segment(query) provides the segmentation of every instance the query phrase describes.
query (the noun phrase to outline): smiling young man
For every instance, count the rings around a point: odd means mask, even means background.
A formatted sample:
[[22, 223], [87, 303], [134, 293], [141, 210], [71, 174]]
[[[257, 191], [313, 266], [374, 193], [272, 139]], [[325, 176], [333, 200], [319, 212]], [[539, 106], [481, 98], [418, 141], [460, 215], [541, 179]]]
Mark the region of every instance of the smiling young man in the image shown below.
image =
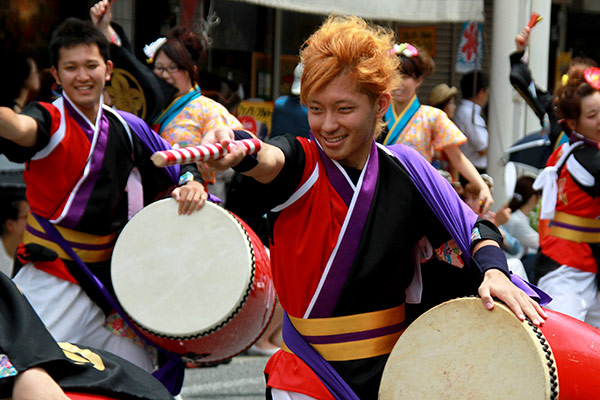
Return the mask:
[[[497, 296], [507, 303], [522, 320], [527, 315], [540, 325], [545, 317], [543, 310], [509, 280], [504, 256], [497, 243], [501, 238], [497, 230], [486, 221], [479, 219], [458, 197], [450, 185], [416, 152], [403, 145], [390, 146], [391, 151], [374, 143], [390, 101], [390, 89], [397, 86], [398, 57], [388, 54], [393, 44], [393, 34], [383, 28], [370, 26], [357, 17], [331, 17], [307, 41], [300, 56], [304, 65], [301, 96], [308, 109], [312, 138], [281, 136], [264, 145], [254, 161], [235, 151], [208, 166], [219, 169], [234, 165], [256, 181], [244, 195], [248, 209], [260, 214], [268, 211], [273, 279], [282, 305], [287, 313], [284, 319], [283, 348], [271, 358], [266, 367], [268, 392], [273, 399], [376, 399], [383, 368], [395, 342], [406, 326], [404, 302], [417, 300], [420, 288], [413, 283], [417, 260], [413, 257], [416, 246], [427, 241], [435, 247], [452, 237], [460, 244], [466, 259], [472, 259], [481, 269], [483, 281], [478, 291], [487, 309], [493, 308], [492, 296]], [[228, 144], [236, 135], [226, 128], [208, 133], [203, 142]]]
[[15, 280], [56, 340], [75, 342], [113, 352], [148, 370], [153, 369], [148, 351], [127, 337], [128, 331], [108, 330], [112, 324], [105, 323], [105, 315], [111, 308], [78, 263], [84, 263], [108, 289], [113, 290], [110, 278], [110, 259], [117, 235], [128, 220], [128, 216], [148, 203], [165, 196], [170, 192], [179, 204], [179, 212], [187, 214], [200, 208], [207, 196], [200, 182], [191, 180], [177, 187], [180, 177], [186, 171], [199, 176], [195, 166], [160, 169], [151, 164], [150, 157], [154, 151], [171, 148], [141, 120], [133, 115], [108, 108], [101, 103], [105, 82], [110, 79], [112, 64], [108, 57], [108, 41], [90, 23], [71, 18], [65, 21], [53, 34], [50, 45], [53, 76], [62, 87], [63, 95], [53, 103], [32, 102], [18, 115], [8, 108], [0, 108], [0, 149], [10, 160], [28, 163], [24, 175], [30, 208], [23, 243], [17, 253], [23, 265]]

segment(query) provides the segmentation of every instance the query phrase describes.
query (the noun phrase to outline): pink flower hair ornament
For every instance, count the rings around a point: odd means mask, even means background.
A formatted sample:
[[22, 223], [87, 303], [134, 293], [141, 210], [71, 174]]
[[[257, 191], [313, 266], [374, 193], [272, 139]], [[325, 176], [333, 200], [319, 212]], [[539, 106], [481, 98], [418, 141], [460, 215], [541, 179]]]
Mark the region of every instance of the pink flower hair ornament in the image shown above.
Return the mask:
[[399, 55], [404, 56], [408, 58], [417, 57], [419, 54], [418, 49], [414, 46], [408, 43], [403, 43], [399, 44], [394, 44], [393, 48], [390, 50], [390, 54], [395, 55]]
[[589, 85], [596, 90], [600, 90], [600, 68], [594, 67], [588, 67], [584, 72], [584, 78]]

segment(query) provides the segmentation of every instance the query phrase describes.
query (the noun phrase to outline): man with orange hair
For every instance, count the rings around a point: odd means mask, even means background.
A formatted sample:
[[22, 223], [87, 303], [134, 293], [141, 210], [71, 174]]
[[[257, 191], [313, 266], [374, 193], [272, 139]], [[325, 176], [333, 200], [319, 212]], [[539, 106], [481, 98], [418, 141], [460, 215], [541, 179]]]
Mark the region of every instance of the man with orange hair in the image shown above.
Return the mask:
[[[248, 209], [260, 213], [268, 212], [273, 278], [281, 304], [287, 313], [284, 317], [283, 348], [272, 357], [266, 366], [268, 393], [273, 399], [376, 399], [384, 365], [397, 339], [406, 327], [404, 303], [419, 300], [420, 294], [414, 251], [418, 244], [438, 246], [452, 237], [460, 245], [466, 261], [481, 268], [482, 282], [479, 293], [486, 308], [494, 308], [492, 296], [503, 299], [522, 321], [527, 314], [536, 324], [543, 324], [545, 315], [539, 305], [509, 280], [506, 260], [498, 244], [501, 238], [496, 228], [487, 221], [480, 219], [459, 199], [454, 190], [417, 152], [403, 145], [379, 147], [374, 140], [390, 102], [390, 88], [396, 87], [398, 59], [388, 53], [393, 45], [393, 34], [383, 28], [371, 26], [357, 17], [331, 17], [306, 42], [300, 55], [305, 67], [302, 78], [301, 101], [307, 105], [312, 134], [310, 138], [280, 136], [262, 147], [255, 159], [235, 151], [208, 166], [218, 169], [233, 166], [254, 180], [245, 198]], [[225, 146], [244, 135], [220, 128], [207, 134], [204, 143], [220, 143]]]

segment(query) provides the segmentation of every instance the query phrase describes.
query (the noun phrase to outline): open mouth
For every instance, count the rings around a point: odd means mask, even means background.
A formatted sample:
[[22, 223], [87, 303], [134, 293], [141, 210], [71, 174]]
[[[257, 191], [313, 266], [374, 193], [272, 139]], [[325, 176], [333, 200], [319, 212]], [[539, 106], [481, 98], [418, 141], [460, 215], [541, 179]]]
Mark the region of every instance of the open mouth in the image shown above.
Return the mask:
[[325, 138], [327, 137], [322, 138], [328, 143], [337, 143], [343, 140], [348, 136], [346, 135], [342, 135], [344, 136], [338, 136], [330, 138]]

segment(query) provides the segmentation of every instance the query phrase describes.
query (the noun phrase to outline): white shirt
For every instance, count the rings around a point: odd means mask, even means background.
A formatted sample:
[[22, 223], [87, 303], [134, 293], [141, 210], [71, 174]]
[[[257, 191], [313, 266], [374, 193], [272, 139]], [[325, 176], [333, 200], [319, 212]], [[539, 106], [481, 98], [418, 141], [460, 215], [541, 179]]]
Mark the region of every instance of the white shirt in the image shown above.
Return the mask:
[[521, 249], [516, 257], [520, 258], [527, 253], [537, 251], [539, 244], [539, 234], [531, 227], [529, 219], [521, 210], [515, 210], [511, 215], [510, 219], [503, 225], [507, 232], [516, 238], [521, 243]]
[[12, 276], [13, 266], [14, 261], [13, 256], [8, 255], [5, 249], [3, 242], [0, 239], [0, 271], [9, 277], [11, 277]]
[[475, 167], [482, 169], [487, 168], [487, 154], [482, 156], [478, 153], [488, 148], [488, 133], [485, 121], [481, 115], [481, 107], [470, 100], [463, 99], [456, 111], [453, 120], [460, 130], [467, 136], [468, 140], [465, 144], [461, 145], [460, 148], [467, 158], [472, 162]]

